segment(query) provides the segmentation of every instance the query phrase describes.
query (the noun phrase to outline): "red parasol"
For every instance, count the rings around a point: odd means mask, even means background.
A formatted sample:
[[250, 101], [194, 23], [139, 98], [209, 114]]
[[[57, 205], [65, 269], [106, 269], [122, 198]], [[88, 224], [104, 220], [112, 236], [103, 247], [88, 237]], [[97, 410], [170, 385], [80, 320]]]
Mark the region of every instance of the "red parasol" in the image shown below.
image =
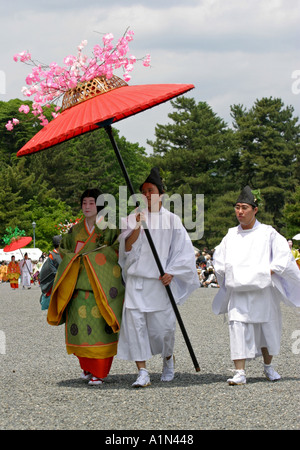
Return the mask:
[[[62, 107], [64, 111], [41, 130], [26, 144], [18, 151], [17, 156], [23, 156], [43, 150], [80, 135], [102, 127], [107, 132], [131, 194], [135, 198], [135, 193], [122, 158], [112, 133], [111, 124], [167, 101], [189, 91], [195, 87], [191, 84], [167, 84], [128, 86], [124, 81], [114, 75], [110, 80], [103, 77], [85, 83], [79, 84], [76, 88], [72, 89], [64, 96]], [[200, 370], [170, 287], [166, 286], [167, 292], [195, 367], [196, 371]], [[141, 222], [161, 276], [165, 274], [150, 233], [145, 222]], [[137, 207], [140, 202], [136, 201]]]
[[[72, 138], [99, 128], [100, 124], [108, 120], [114, 123], [128, 117], [167, 101], [194, 88], [192, 84], [165, 84], [151, 85], [129, 86], [117, 77], [113, 77], [115, 81], [117, 78], [118, 85], [107, 90], [106, 86], [94, 94], [94, 92], [88, 92], [88, 100], [86, 91], [74, 92], [76, 90], [71, 90], [71, 98], [65, 101], [67, 108], [57, 117], [35, 135], [22, 149], [18, 151], [17, 156], [22, 156], [36, 152], [48, 148]], [[123, 86], [119, 87], [121, 81]]]
[[[6, 245], [3, 250], [5, 252], [11, 252], [17, 250], [19, 250], [21, 254], [23, 259], [24, 259], [21, 249], [22, 248], [26, 246], [32, 241], [32, 237], [28, 237], [24, 236], [22, 237], [15, 237], [11, 240], [10, 244]], [[26, 265], [29, 273], [30, 273], [30, 271], [26, 262], [26, 259], [25, 261]]]
[[22, 248], [26, 246], [32, 241], [32, 237], [28, 237], [24, 236], [25, 237], [13, 238], [11, 242], [11, 243], [5, 246], [3, 250], [5, 252], [11, 252]]

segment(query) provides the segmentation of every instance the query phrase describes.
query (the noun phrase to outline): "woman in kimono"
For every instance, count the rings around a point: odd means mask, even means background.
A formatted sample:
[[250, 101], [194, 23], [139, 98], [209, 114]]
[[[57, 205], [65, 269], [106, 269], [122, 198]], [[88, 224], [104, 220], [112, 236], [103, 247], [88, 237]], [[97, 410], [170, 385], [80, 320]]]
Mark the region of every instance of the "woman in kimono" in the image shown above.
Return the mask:
[[0, 266], [0, 282], [6, 282], [8, 280], [7, 273], [8, 269], [7, 264], [3, 261]]
[[19, 264], [15, 262], [15, 256], [11, 256], [11, 261], [8, 266], [8, 272], [7, 272], [10, 285], [12, 289], [18, 289], [18, 280], [20, 276], [20, 269]]
[[103, 383], [103, 379], [107, 377], [114, 357], [117, 351], [118, 335], [120, 328], [124, 291], [118, 259], [118, 249], [117, 230], [109, 228], [101, 215], [96, 216], [100, 209], [96, 204], [100, 191], [96, 189], [89, 189], [82, 194], [81, 201], [82, 210], [85, 217], [83, 221], [73, 226], [68, 234], [63, 236], [59, 249], [62, 260], [58, 268], [52, 291], [47, 318], [49, 324], [54, 325], [65, 323], [65, 336], [67, 353], [77, 355], [82, 371], [81, 378], [89, 381], [89, 385], [98, 385]]

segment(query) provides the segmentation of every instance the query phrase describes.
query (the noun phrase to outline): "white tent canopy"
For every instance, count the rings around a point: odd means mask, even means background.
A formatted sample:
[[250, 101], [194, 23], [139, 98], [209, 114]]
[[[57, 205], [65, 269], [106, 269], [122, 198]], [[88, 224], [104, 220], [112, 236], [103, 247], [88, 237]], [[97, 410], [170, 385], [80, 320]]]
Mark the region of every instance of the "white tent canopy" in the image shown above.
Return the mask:
[[17, 261], [22, 260], [26, 252], [28, 254], [28, 258], [32, 260], [33, 261], [38, 261], [41, 255], [42, 255], [42, 251], [38, 248], [22, 248], [19, 250], [20, 249], [10, 252], [4, 252], [3, 249], [0, 249], [0, 261], [5, 261], [9, 262], [10, 261], [12, 256], [15, 256], [15, 260]]
[[300, 240], [300, 233], [296, 234], [294, 237], [293, 235], [293, 239], [298, 240]]

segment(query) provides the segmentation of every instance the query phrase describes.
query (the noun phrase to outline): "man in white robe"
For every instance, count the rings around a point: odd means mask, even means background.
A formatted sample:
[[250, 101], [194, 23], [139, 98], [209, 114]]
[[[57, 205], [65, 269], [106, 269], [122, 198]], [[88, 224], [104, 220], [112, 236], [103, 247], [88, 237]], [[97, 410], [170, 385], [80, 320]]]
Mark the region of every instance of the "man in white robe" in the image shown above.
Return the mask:
[[272, 357], [279, 353], [281, 336], [281, 317], [280, 302], [282, 301], [291, 306], [300, 306], [300, 272], [291, 253], [286, 239], [277, 232], [273, 227], [260, 223], [256, 218], [258, 203], [249, 186], [245, 186], [238, 198], [235, 207], [236, 216], [240, 225], [229, 230], [219, 246], [215, 249], [213, 262], [220, 289], [214, 299], [212, 307], [215, 314], [228, 313], [231, 358], [234, 362], [235, 368], [235, 375], [227, 380], [230, 385], [246, 384], [245, 361], [263, 355], [264, 365], [264, 373], [271, 382], [281, 378], [271, 365]]
[[23, 287], [24, 290], [26, 286], [29, 290], [31, 287], [31, 281], [32, 267], [32, 263], [30, 259], [28, 258], [28, 254], [26, 253], [25, 252], [24, 259], [19, 262], [20, 269], [21, 273], [21, 283]]
[[[161, 354], [163, 358], [163, 369], [161, 381], [171, 381], [174, 377], [174, 360], [173, 353], [175, 337], [176, 317], [166, 290], [165, 286], [170, 285], [176, 304], [182, 304], [199, 285], [199, 279], [197, 273], [193, 246], [189, 237], [181, 222], [180, 218], [163, 207], [161, 201], [161, 196], [163, 192], [163, 184], [157, 168], [153, 168], [149, 176], [141, 186], [141, 193], [146, 196], [148, 208], [144, 209], [141, 213], [129, 215], [126, 219], [126, 225], [121, 226], [124, 231], [120, 234], [119, 262], [126, 285], [125, 298], [121, 329], [119, 338], [117, 358], [135, 361], [139, 372], [138, 377], [132, 387], [144, 387], [150, 385], [150, 377], [146, 367], [146, 361], [150, 359], [152, 355]], [[161, 277], [144, 230], [140, 221], [146, 222], [165, 274]]]

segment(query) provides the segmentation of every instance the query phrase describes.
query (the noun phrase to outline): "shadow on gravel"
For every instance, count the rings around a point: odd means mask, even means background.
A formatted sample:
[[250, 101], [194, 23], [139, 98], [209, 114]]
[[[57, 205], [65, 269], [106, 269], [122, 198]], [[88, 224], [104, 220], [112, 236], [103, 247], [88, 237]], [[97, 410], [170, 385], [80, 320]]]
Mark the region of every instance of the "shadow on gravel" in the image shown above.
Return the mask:
[[247, 377], [247, 384], [264, 383], [266, 383], [272, 385], [279, 385], [285, 382], [292, 381], [296, 381], [300, 380], [296, 377], [284, 377], [279, 380], [271, 382], [264, 376], [260, 376], [262, 377]]
[[[194, 385], [219, 383], [227, 380], [223, 375], [208, 373], [203, 374], [199, 373], [195, 374], [185, 373], [176, 373], [173, 382], [161, 382], [160, 379], [161, 374], [150, 372], [151, 384], [150, 388], [156, 387], [163, 388], [176, 388], [181, 387], [183, 388]], [[80, 379], [69, 379], [58, 382], [58, 386], [62, 387], [85, 388], [83, 387], [106, 389], [132, 389], [131, 385], [136, 379], [136, 374], [122, 374], [118, 375], [109, 375], [104, 384], [99, 386], [89, 386], [88, 383]]]
[[[160, 379], [161, 373], [150, 373], [151, 381], [151, 385], [147, 389], [156, 388], [156, 387], [169, 389], [182, 387], [183, 388], [196, 385], [210, 385], [220, 383], [224, 385], [229, 377], [227, 373], [221, 374], [207, 373], [203, 374], [199, 373], [195, 374], [187, 373], [176, 373], [173, 382], [161, 382]], [[98, 389], [112, 390], [125, 389], [133, 390], [131, 385], [136, 379], [136, 374], [119, 374], [117, 375], [109, 375], [104, 384], [99, 386], [89, 386], [87, 382], [80, 379], [70, 379], [62, 380], [57, 383], [58, 387]], [[276, 382], [271, 383], [263, 376], [259, 377], [247, 377], [247, 385], [262, 383], [266, 383], [272, 385], [279, 385], [284, 382], [291, 381], [297, 381], [298, 377], [286, 377]]]

